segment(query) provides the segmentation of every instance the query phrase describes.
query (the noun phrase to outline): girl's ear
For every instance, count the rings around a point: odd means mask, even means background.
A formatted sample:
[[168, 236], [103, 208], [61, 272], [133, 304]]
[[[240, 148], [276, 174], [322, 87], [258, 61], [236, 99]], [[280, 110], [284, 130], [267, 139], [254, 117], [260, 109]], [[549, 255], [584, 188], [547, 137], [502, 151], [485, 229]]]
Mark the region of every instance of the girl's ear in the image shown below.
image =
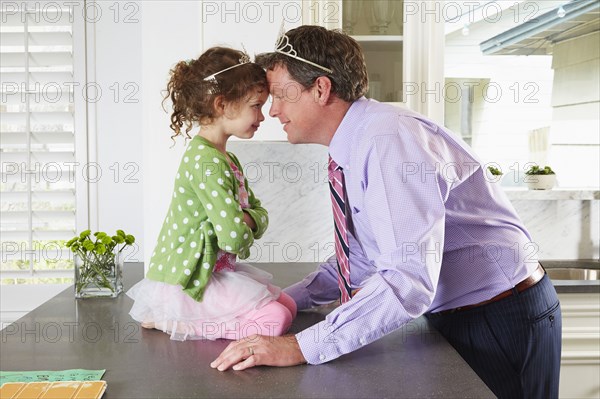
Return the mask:
[[215, 115], [218, 117], [222, 116], [225, 112], [226, 106], [227, 108], [227, 103], [222, 95], [218, 95], [220, 96], [216, 96], [213, 102], [213, 108], [215, 112]]

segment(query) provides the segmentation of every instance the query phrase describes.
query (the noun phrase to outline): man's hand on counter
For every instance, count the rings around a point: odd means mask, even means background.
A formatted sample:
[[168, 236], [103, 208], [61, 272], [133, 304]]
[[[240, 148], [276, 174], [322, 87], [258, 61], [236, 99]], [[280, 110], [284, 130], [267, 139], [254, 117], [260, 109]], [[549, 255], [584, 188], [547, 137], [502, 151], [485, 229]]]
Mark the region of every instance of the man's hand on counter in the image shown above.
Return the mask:
[[298, 343], [294, 335], [289, 335], [277, 337], [254, 335], [243, 339], [230, 343], [224, 351], [209, 365], [213, 368], [217, 368], [220, 371], [224, 371], [230, 368], [234, 370], [242, 370], [259, 365], [280, 366], [278, 367], [291, 366], [307, 363], [301, 351]]

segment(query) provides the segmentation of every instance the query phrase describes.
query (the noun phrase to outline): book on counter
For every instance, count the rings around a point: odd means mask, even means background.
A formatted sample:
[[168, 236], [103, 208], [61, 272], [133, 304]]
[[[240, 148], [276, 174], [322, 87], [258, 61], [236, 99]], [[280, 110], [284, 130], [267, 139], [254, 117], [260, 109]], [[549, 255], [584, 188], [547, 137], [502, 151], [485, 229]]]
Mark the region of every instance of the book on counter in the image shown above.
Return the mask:
[[107, 385], [106, 381], [56, 381], [54, 382], [10, 382], [4, 383], [0, 389], [0, 399], [97, 399], [101, 398], [106, 389]]

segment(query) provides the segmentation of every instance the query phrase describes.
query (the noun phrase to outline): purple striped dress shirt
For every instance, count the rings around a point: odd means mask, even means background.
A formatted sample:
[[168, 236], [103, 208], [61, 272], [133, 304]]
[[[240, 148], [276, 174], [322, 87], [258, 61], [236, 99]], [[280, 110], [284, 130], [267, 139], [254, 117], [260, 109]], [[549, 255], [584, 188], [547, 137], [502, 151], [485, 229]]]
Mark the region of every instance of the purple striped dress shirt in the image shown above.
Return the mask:
[[[352, 212], [353, 231], [348, 231], [350, 250], [350, 278], [353, 289], [361, 289], [350, 301], [336, 308], [321, 322], [295, 335], [309, 364], [321, 364], [355, 350], [395, 330], [423, 314], [481, 302], [511, 288], [534, 271], [537, 266], [536, 247], [513, 207], [499, 186], [488, 181], [482, 163], [469, 147], [453, 134], [417, 113], [362, 97], [352, 104], [330, 143], [329, 154], [343, 168], [349, 205]], [[329, 303], [340, 298], [334, 256], [301, 281], [284, 290], [296, 300], [299, 310]]]

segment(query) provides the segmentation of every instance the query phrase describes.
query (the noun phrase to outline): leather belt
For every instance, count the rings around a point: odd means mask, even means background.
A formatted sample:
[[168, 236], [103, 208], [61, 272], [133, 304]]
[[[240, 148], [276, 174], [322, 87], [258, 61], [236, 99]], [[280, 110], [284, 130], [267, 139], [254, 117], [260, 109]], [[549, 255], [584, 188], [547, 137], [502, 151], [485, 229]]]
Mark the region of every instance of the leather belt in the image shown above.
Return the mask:
[[514, 292], [520, 293], [537, 284], [545, 275], [545, 271], [539, 263], [538, 266], [532, 274], [519, 283], [512, 289], [503, 292], [488, 300], [475, 304], [463, 306], [434, 313], [431, 315], [443, 315], [479, 307], [498, 301], [516, 294]]

